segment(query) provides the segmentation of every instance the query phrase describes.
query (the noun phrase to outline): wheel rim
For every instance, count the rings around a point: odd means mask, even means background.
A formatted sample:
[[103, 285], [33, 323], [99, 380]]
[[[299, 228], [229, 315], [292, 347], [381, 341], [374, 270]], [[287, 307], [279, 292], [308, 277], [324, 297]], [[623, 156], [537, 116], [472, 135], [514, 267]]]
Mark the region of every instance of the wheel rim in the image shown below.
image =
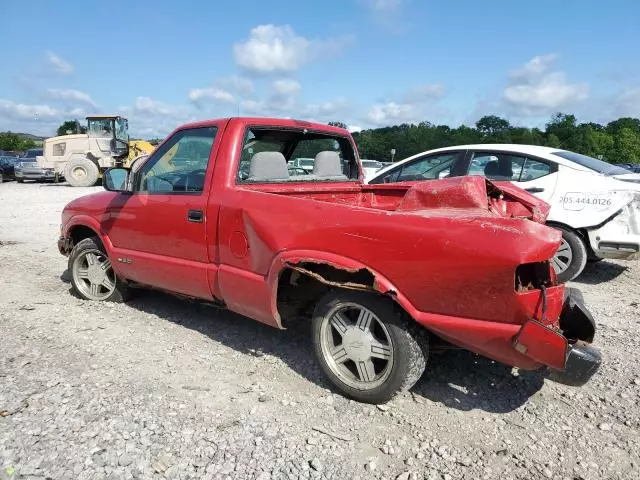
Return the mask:
[[569, 268], [573, 259], [573, 253], [570, 245], [563, 237], [559, 248], [554, 256], [551, 261], [551, 262], [557, 275], [564, 272]]
[[77, 166], [73, 168], [71, 172], [74, 179], [79, 180], [81, 180], [87, 177], [87, 172], [85, 168], [80, 166]]
[[378, 387], [387, 380], [393, 367], [394, 349], [388, 329], [380, 319], [370, 310], [360, 305], [350, 303], [341, 305], [328, 313], [322, 321], [320, 336], [322, 353], [331, 371], [343, 382], [350, 387], [360, 390], [368, 390]]
[[116, 277], [109, 259], [100, 250], [88, 250], [79, 255], [75, 260], [73, 264], [72, 272], [74, 279], [74, 283], [83, 295], [92, 300], [104, 300], [110, 296], [114, 291], [116, 286]]

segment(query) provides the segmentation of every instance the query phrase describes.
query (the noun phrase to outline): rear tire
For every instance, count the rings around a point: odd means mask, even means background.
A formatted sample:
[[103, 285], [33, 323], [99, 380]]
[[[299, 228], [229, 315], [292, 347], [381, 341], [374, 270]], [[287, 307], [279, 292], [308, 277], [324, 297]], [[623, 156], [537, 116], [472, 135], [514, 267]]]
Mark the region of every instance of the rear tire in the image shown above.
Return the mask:
[[93, 186], [96, 184], [99, 177], [99, 170], [96, 164], [87, 158], [76, 157], [71, 159], [66, 163], [64, 176], [69, 184], [74, 187], [86, 187]]
[[24, 183], [24, 179], [23, 178], [20, 178], [16, 179], [18, 183]]
[[74, 247], [69, 257], [68, 268], [71, 278], [71, 282], [74, 293], [82, 299], [96, 301], [125, 302], [131, 298], [131, 288], [116, 276], [109, 259], [102, 244], [96, 236], [79, 241]]
[[424, 372], [428, 355], [428, 337], [418, 339], [418, 326], [412, 329], [406, 316], [397, 310], [389, 299], [374, 294], [344, 290], [336, 290], [328, 293], [319, 301], [315, 309], [312, 322], [313, 342], [316, 355], [322, 370], [335, 387], [346, 396], [365, 403], [379, 404], [387, 402], [398, 393], [409, 389], [416, 383]]
[[558, 250], [552, 259], [551, 262], [556, 272], [558, 283], [565, 283], [576, 278], [584, 269], [587, 262], [588, 255], [586, 246], [583, 240], [573, 231], [567, 228], [553, 226], [562, 233], [562, 242]]

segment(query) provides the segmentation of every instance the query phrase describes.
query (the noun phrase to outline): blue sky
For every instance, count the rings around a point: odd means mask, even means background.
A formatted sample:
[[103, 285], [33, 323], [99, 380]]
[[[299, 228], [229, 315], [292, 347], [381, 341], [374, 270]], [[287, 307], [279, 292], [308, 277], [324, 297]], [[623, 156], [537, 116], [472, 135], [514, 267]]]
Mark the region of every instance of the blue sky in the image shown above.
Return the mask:
[[51, 135], [62, 120], [94, 113], [117, 113], [129, 116], [132, 135], [161, 136], [185, 121], [240, 114], [291, 117], [322, 121], [341, 120], [354, 129], [421, 121], [450, 125], [471, 124], [484, 114], [498, 114], [521, 126], [542, 125], [554, 111], [574, 112], [581, 121], [605, 121], [622, 116], [640, 116], [640, 4], [637, 0], [487, 1], [371, 0], [326, 0], [322, 2], [289, 0], [227, 2], [198, 0], [156, 1], [58, 2], [25, 0], [0, 2], [0, 18], [4, 18], [0, 47], [3, 68], [0, 77], [0, 129]]

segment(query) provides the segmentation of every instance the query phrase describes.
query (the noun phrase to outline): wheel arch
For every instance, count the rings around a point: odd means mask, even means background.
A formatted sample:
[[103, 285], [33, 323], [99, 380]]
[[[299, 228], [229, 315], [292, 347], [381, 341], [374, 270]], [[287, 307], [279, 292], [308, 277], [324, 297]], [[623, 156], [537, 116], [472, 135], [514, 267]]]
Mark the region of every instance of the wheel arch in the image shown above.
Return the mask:
[[75, 216], [67, 227], [65, 237], [71, 241], [71, 248], [84, 239], [92, 237], [96, 237], [104, 247], [108, 255], [111, 256], [113, 246], [107, 235], [102, 232], [98, 223], [90, 217], [80, 216]]
[[[305, 251], [289, 251], [279, 254], [272, 263], [268, 276], [268, 282], [272, 295], [272, 311], [279, 324], [293, 315], [299, 315], [325, 292], [330, 289], [335, 288], [374, 293], [390, 298], [412, 317], [411, 313], [415, 308], [390, 280], [380, 273], [357, 260], [328, 252], [304, 250]], [[286, 311], [285, 305], [286, 301], [290, 301], [292, 293], [298, 303], [292, 311]], [[310, 280], [304, 289], [295, 288], [300, 285], [296, 282], [302, 277]], [[307, 298], [300, 297], [305, 291]]]
[[559, 228], [567, 230], [572, 232], [576, 234], [582, 241], [587, 249], [588, 252], [592, 252], [587, 232], [587, 228], [575, 228], [565, 223], [560, 222], [551, 220], [546, 222], [546, 225], [555, 228]]

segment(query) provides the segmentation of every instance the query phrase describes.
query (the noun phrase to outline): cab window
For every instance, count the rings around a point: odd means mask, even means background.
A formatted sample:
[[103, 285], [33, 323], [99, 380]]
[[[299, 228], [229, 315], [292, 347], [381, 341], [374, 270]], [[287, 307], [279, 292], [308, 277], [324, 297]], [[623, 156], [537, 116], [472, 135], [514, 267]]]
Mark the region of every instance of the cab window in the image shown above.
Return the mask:
[[236, 177], [237, 183], [272, 183], [295, 182], [341, 182], [359, 179], [354, 148], [348, 138], [329, 134], [298, 129], [275, 129], [267, 127], [253, 127], [247, 129]]
[[137, 192], [155, 194], [198, 194], [202, 193], [211, 151], [217, 131], [217, 127], [202, 127], [204, 128], [186, 129], [178, 132], [146, 161], [136, 175], [135, 183]]

